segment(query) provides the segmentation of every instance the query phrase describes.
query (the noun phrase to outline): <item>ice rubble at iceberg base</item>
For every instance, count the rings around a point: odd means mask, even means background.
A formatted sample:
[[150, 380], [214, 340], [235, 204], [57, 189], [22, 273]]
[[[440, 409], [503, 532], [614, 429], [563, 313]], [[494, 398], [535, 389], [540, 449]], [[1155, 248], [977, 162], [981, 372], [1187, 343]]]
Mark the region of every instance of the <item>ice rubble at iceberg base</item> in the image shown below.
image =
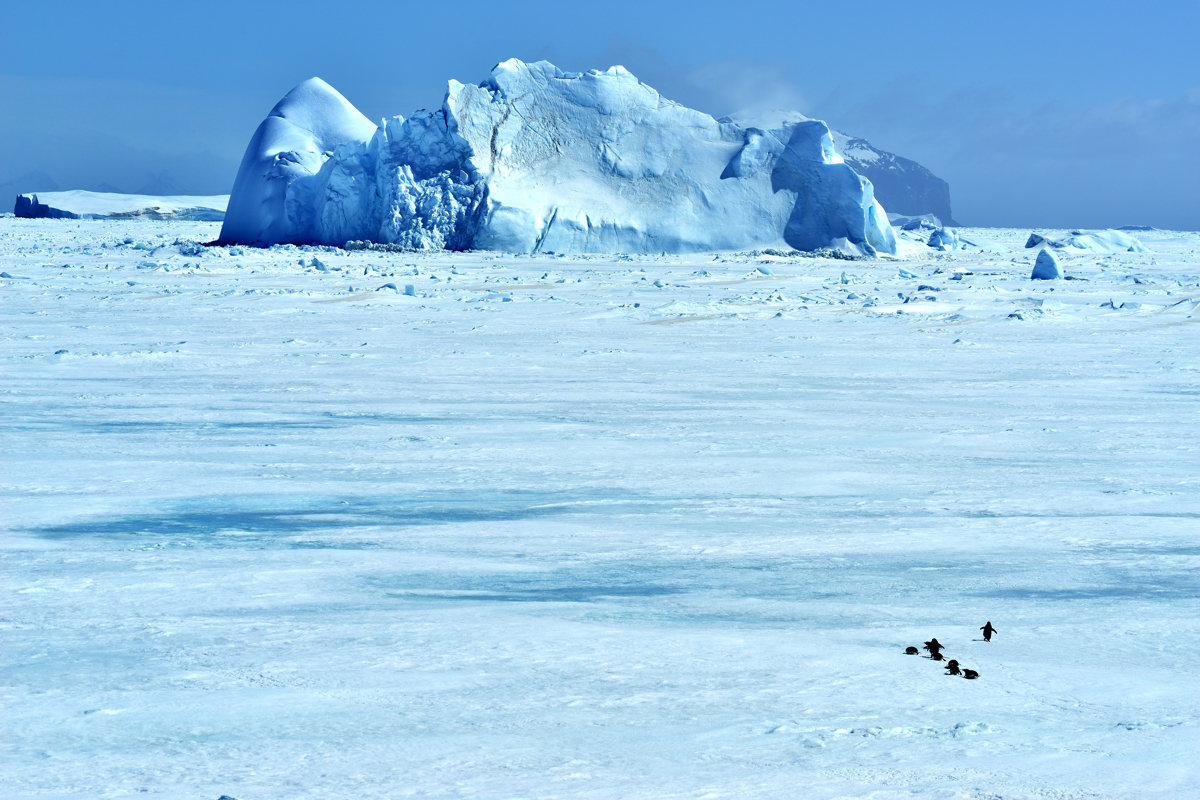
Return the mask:
[[496, 66], [488, 80], [475, 87], [451, 81], [441, 109], [392, 118], [375, 127], [325, 82], [312, 78], [288, 94], [255, 133], [235, 182], [221, 240], [245, 244], [379, 242], [420, 249], [579, 253], [602, 252], [649, 253], [748, 249], [753, 247], [830, 248], [865, 255], [895, 254], [897, 238], [870, 185], [838, 157], [827, 125], [811, 120], [765, 129], [724, 122], [665, 99], [620, 66], [584, 74], [565, 73], [550, 64], [509, 60]]

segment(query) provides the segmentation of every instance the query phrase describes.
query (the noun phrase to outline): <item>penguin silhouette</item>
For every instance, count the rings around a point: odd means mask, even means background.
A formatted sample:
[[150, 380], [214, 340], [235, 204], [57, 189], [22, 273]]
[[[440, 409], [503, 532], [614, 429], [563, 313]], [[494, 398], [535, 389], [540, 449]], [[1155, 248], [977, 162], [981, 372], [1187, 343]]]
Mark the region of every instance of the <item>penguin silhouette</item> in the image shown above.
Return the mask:
[[983, 633], [984, 640], [989, 643], [993, 634], [997, 632], [995, 628], [992, 625], [990, 621], [980, 628]]

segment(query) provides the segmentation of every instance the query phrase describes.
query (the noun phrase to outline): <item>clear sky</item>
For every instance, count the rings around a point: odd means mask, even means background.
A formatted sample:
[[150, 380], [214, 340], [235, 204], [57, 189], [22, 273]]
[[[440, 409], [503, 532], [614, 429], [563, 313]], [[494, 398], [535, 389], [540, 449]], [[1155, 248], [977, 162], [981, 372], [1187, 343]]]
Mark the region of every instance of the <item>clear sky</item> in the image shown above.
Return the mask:
[[522, 2], [268, 2], [216, 0], [170, 4], [59, 0], [7, 5], [0, 28], [0, 184], [8, 191], [57, 187], [227, 193], [245, 145], [266, 111], [293, 85], [314, 74], [325, 78], [372, 119], [439, 105], [447, 78], [478, 83], [496, 62], [511, 57], [549, 60], [570, 71], [621, 64], [671, 98], [716, 115], [750, 107], [793, 108], [923, 164], [950, 182], [955, 215], [964, 224], [1057, 227], [1139, 224], [1200, 230], [1200, 0], [1155, 0], [1138, 4], [1041, 0], [817, 3], [787, 2]]

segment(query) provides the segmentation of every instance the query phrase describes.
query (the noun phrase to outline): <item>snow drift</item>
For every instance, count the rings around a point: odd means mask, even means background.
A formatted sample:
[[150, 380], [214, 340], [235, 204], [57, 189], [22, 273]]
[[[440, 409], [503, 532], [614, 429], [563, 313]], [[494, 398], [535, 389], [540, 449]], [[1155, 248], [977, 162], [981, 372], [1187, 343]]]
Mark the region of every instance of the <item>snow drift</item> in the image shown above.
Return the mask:
[[117, 218], [144, 218], [161, 220], [172, 219], [198, 221], [223, 221], [229, 196], [152, 196], [73, 190], [23, 194], [17, 195], [14, 210], [15, 216], [29, 218], [86, 219]]
[[1046, 247], [1063, 250], [1076, 249], [1096, 253], [1147, 252], [1146, 248], [1137, 238], [1118, 230], [1109, 229], [1100, 231], [1087, 232], [1078, 230], [1071, 231], [1069, 236], [1060, 240], [1047, 237], [1033, 232], [1026, 242], [1025, 248]]
[[519, 252], [686, 252], [786, 245], [803, 251], [826, 247], [867, 255], [896, 252], [895, 234], [869, 182], [844, 163], [824, 122], [807, 119], [768, 130], [715, 118], [667, 100], [623, 68], [567, 74], [548, 63], [510, 60], [495, 66], [489, 79], [474, 87], [451, 81], [442, 108], [372, 124], [326, 83], [312, 78], [287, 95], [255, 133], [238, 172], [221, 237], [222, 241], [253, 244], [304, 242], [335, 244], [363, 240], [415, 248], [480, 249]]

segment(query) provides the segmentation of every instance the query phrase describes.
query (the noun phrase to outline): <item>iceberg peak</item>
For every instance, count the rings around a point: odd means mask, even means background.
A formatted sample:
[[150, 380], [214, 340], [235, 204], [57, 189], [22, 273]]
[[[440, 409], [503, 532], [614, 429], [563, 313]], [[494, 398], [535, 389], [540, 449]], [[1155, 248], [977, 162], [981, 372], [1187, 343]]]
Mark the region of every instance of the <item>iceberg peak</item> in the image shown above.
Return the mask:
[[371, 136], [377, 126], [363, 115], [340, 93], [320, 77], [311, 77], [294, 87], [274, 106], [268, 116], [286, 120], [300, 130], [309, 132], [317, 144]]
[[378, 128], [330, 85], [317, 76], [297, 85], [278, 102], [259, 126], [246, 149], [231, 195], [220, 237], [222, 241], [261, 244], [301, 241], [312, 239], [305, 208], [312, 203], [313, 179], [334, 149], [349, 142], [366, 142]]

